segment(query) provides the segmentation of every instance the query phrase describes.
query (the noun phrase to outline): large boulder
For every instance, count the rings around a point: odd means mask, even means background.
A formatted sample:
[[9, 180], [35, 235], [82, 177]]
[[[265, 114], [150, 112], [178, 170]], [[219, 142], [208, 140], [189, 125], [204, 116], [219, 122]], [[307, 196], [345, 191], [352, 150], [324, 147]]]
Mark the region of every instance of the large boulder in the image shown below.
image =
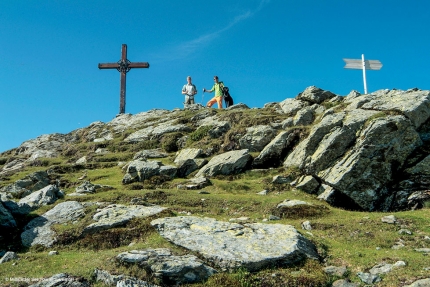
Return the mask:
[[50, 179], [46, 171], [37, 171], [15, 182], [0, 189], [0, 192], [5, 192], [10, 193], [16, 198], [20, 198], [24, 197], [28, 195], [32, 192], [42, 189], [50, 184]]
[[299, 134], [294, 130], [280, 132], [269, 144], [267, 144], [257, 157], [254, 159], [252, 164], [253, 168], [261, 168], [276, 167], [280, 165], [285, 158], [288, 152], [292, 147], [294, 143], [298, 140]]
[[186, 159], [188, 160], [181, 161], [177, 163], [177, 176], [180, 177], [185, 177], [192, 173], [193, 172], [201, 168], [209, 162], [205, 159]]
[[9, 251], [7, 252], [2, 256], [0, 260], [0, 264], [14, 260], [15, 260], [19, 259], [18, 255], [15, 252]]
[[52, 204], [60, 198], [64, 197], [64, 192], [60, 190], [56, 185], [49, 185], [45, 187], [28, 195], [17, 202], [10, 200], [4, 201], [3, 203], [7, 209], [9, 209], [12, 214], [18, 214], [23, 215], [28, 214], [33, 211], [44, 205]]
[[52, 204], [60, 198], [64, 197], [64, 193], [55, 185], [49, 185], [21, 199], [18, 203], [19, 209], [19, 213], [23, 214], [27, 214], [32, 211], [38, 209], [40, 206]]
[[185, 161], [189, 159], [195, 159], [201, 157], [203, 154], [203, 150], [198, 148], [185, 148], [178, 152], [175, 158], [174, 162], [177, 164], [180, 162]]
[[141, 182], [154, 176], [159, 175], [165, 175], [172, 178], [176, 175], [177, 168], [173, 166], [164, 166], [161, 162], [157, 161], [150, 161], [134, 160], [128, 164], [127, 168], [126, 173], [122, 180], [123, 184], [128, 184], [134, 182]]
[[0, 227], [1, 229], [8, 228], [15, 228], [17, 225], [15, 220], [11, 213], [5, 208], [1, 202], [0, 203]]
[[158, 249], [134, 250], [122, 253], [117, 256], [117, 260], [123, 263], [129, 263], [136, 264], [140, 267], [151, 271], [151, 274], [162, 281], [166, 284], [173, 284], [177, 285], [189, 283], [194, 283], [204, 281], [217, 272], [216, 270], [206, 265], [194, 255], [189, 255], [177, 256], [173, 255], [169, 249], [163, 248], [156, 248]]
[[325, 116], [320, 123], [313, 127], [309, 135], [306, 139], [299, 143], [297, 147], [290, 153], [284, 163], [285, 167], [297, 166], [308, 174], [316, 175], [320, 171], [332, 166], [334, 162], [345, 154], [349, 150], [351, 145], [355, 142], [357, 135], [356, 135], [366, 121], [377, 113], [376, 111], [364, 111], [356, 110], [351, 112], [345, 113], [344, 112], [331, 114]]
[[55, 286], [62, 287], [90, 287], [91, 285], [87, 280], [81, 277], [79, 277], [73, 276], [65, 273], [61, 273], [59, 274], [54, 275], [51, 277], [43, 280], [35, 284], [30, 285], [29, 287], [51, 287]]
[[299, 143], [291, 153], [287, 157], [284, 162], [284, 167], [288, 168], [291, 167], [298, 167], [305, 170], [306, 165], [310, 156], [312, 156], [319, 146], [322, 140], [334, 127], [338, 127], [342, 126], [346, 113], [334, 113], [326, 116], [316, 125], [312, 128], [308, 137]]
[[304, 126], [312, 124], [315, 118], [315, 110], [313, 106], [306, 106], [297, 112], [295, 116], [293, 118], [293, 125], [296, 126]]
[[247, 149], [252, 152], [264, 150], [262, 149], [276, 136], [276, 132], [271, 126], [265, 125], [259, 125], [254, 127], [250, 127], [246, 129], [246, 134], [241, 138], [239, 140], [240, 147], [243, 149]]
[[178, 132], [190, 132], [191, 128], [184, 124], [175, 124], [175, 120], [170, 120], [165, 122], [161, 122], [157, 125], [152, 125], [139, 130], [129, 135], [124, 141], [133, 143], [134, 142], [138, 142], [146, 140], [153, 138], [159, 138], [165, 134], [169, 133]]
[[362, 109], [385, 111], [391, 111], [398, 112], [402, 114], [411, 121], [414, 127], [417, 128], [430, 118], [430, 91], [411, 90], [407, 91], [391, 90], [393, 91], [376, 93], [373, 98], [361, 106]]
[[79, 202], [73, 201], [66, 201], [57, 205], [52, 209], [40, 216], [33, 219], [24, 227], [24, 231], [21, 235], [22, 244], [27, 247], [39, 244], [46, 247], [52, 246], [56, 241], [56, 232], [50, 228], [54, 224], [61, 224], [75, 221], [84, 216], [84, 207]]
[[318, 255], [315, 246], [298, 232], [293, 226], [280, 224], [263, 224], [259, 223], [247, 224], [242, 224], [218, 221], [211, 218], [188, 217], [176, 217], [160, 218], [152, 221], [151, 223], [163, 237], [175, 244], [199, 253], [207, 261], [223, 270], [234, 270], [238, 268], [244, 268], [251, 271], [257, 271], [270, 266], [281, 265], [287, 266], [296, 264], [307, 258], [318, 259]]
[[334, 97], [336, 97], [337, 96], [329, 91], [323, 90], [319, 88], [314, 86], [311, 86], [307, 88], [295, 98], [298, 100], [310, 102], [312, 104], [320, 104], [325, 101]]
[[115, 287], [159, 287], [158, 285], [152, 284], [134, 277], [127, 276], [123, 274], [117, 275], [113, 275], [108, 272], [104, 270], [95, 269], [95, 270], [92, 277], [96, 282], [102, 281], [105, 285]]
[[318, 175], [327, 184], [335, 188], [355, 201], [363, 210], [390, 210], [394, 195], [387, 189], [387, 184], [394, 180], [394, 176], [399, 170], [409, 155], [418, 147], [422, 145], [422, 141], [410, 121], [403, 116], [389, 116], [384, 118], [377, 118], [370, 122], [368, 126], [360, 133], [357, 140], [352, 148], [340, 159], [333, 165], [324, 170], [319, 172]]
[[240, 173], [249, 168], [252, 161], [252, 156], [249, 154], [247, 148], [242, 150], [232, 151], [228, 152], [215, 156], [204, 166], [203, 166], [195, 176], [196, 178], [200, 177], [222, 175], [228, 175]]
[[153, 109], [148, 111], [139, 113], [134, 115], [128, 114], [126, 113], [117, 115], [113, 120], [107, 123], [107, 127], [113, 130], [113, 132], [118, 134], [122, 133], [128, 129], [137, 129], [167, 121], [171, 120], [171, 116], [177, 115], [177, 111], [170, 111], [162, 109]]
[[138, 152], [134, 155], [133, 160], [137, 160], [137, 159], [141, 160], [145, 160], [149, 158], [164, 158], [168, 156], [169, 155], [161, 150], [162, 149], [156, 148], [158, 149], [153, 149], [145, 150]]
[[292, 117], [295, 116], [298, 111], [310, 105], [310, 103], [306, 101], [303, 101], [291, 98], [289, 98], [279, 103], [279, 105], [281, 108], [284, 114], [285, 114]]
[[141, 218], [148, 217], [155, 214], [159, 213], [167, 208], [156, 206], [151, 206], [131, 205], [129, 206], [117, 204], [113, 204], [102, 209], [92, 216], [95, 222], [91, 224], [84, 228], [83, 234], [89, 234], [98, 232], [120, 226], [124, 225], [134, 218]]

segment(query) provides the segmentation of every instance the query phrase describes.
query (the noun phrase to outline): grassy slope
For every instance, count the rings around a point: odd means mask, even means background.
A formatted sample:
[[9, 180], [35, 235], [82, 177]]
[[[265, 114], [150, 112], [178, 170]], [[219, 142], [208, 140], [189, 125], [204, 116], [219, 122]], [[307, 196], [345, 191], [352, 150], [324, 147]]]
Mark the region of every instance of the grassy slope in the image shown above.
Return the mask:
[[[115, 189], [81, 197], [66, 197], [55, 204], [67, 200], [77, 200], [83, 202], [129, 203], [136, 198], [170, 208], [163, 216], [172, 216], [189, 212], [193, 215], [211, 217], [226, 221], [232, 218], [249, 217], [249, 222], [260, 222], [274, 212], [276, 205], [286, 199], [301, 199], [319, 206], [312, 210], [299, 208], [273, 223], [291, 224], [316, 244], [324, 260], [321, 264], [312, 260], [290, 268], [275, 268], [254, 274], [241, 270], [233, 274], [217, 274], [204, 283], [192, 286], [329, 286], [336, 278], [325, 275], [322, 269], [324, 265], [348, 266], [350, 280], [357, 282], [356, 272], [364, 271], [381, 262], [393, 263], [399, 260], [405, 261], [407, 266], [387, 274], [378, 286], [401, 286], [419, 278], [428, 277], [428, 272], [422, 268], [430, 267], [428, 256], [415, 251], [415, 248], [430, 247], [430, 242], [423, 240], [424, 236], [430, 236], [430, 208], [393, 213], [399, 220], [399, 224], [392, 225], [381, 222], [381, 217], [389, 214], [348, 211], [334, 208], [301, 191], [293, 190], [287, 185], [276, 186], [270, 183], [274, 175], [289, 175], [283, 168], [261, 171], [251, 171], [235, 176], [222, 176], [211, 179], [214, 184], [204, 189], [210, 194], [200, 194], [194, 191], [176, 189], [176, 185], [186, 181], [182, 179], [164, 182], [150, 181], [125, 186], [121, 184], [123, 172], [116, 162], [130, 160], [135, 152], [145, 145], [118, 148], [119, 138], [107, 148], [116, 147], [117, 152], [113, 154], [92, 156], [90, 165], [71, 169], [70, 154], [79, 156], [95, 148], [90, 144], [83, 144], [62, 158], [38, 161], [41, 166], [26, 167], [26, 170], [3, 179], [2, 186], [15, 181], [32, 172], [52, 168], [58, 173], [65, 192], [70, 195], [81, 182], [78, 178], [86, 171], [88, 180], [93, 183], [113, 186]], [[90, 279], [95, 268], [103, 269], [118, 274], [124, 273], [144, 279], [151, 280], [150, 276], [136, 266], [120, 266], [115, 260], [115, 256], [121, 252], [135, 249], [169, 247], [177, 254], [186, 254], [185, 250], [166, 241], [153, 230], [149, 223], [151, 219], [134, 220], [124, 227], [82, 238], [78, 236], [83, 227], [91, 221], [91, 216], [96, 212], [97, 206], [88, 206], [85, 217], [79, 223], [56, 226], [59, 243], [48, 250], [39, 247], [18, 250], [21, 260], [0, 264], [0, 286], [26, 286], [21, 282], [8, 282], [8, 278], [40, 278], [63, 272]], [[221, 143], [199, 135], [200, 144], [208, 146]], [[313, 228], [309, 233], [301, 229], [301, 222], [309, 220]], [[405, 247], [398, 250], [390, 248], [400, 239], [404, 241]], [[45, 206], [34, 212], [30, 217], [42, 214], [53, 206]], [[399, 228], [408, 228], [414, 235], [398, 235]], [[170, 157], [162, 159], [164, 164], [172, 164], [174, 151]], [[49, 250], [57, 250], [59, 256], [47, 256]], [[265, 196], [255, 194], [264, 189], [271, 191]], [[256, 120], [252, 123], [263, 123], [270, 116], [264, 115], [263, 119]], [[251, 118], [256, 118], [256, 111], [250, 111]], [[189, 142], [188, 146], [198, 146], [197, 142]], [[0, 250], [9, 248], [1, 245]], [[242, 116], [229, 115], [234, 118]]]

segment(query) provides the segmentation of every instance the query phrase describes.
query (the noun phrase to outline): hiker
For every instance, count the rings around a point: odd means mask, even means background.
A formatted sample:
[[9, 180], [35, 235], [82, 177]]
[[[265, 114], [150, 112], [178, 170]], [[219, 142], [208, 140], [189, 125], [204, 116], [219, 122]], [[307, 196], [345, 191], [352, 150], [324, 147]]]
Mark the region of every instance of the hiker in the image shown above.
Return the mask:
[[182, 89], [182, 94], [185, 95], [185, 100], [184, 104], [193, 104], [195, 103], [194, 99], [194, 95], [198, 94], [197, 93], [196, 85], [192, 84], [192, 80], [190, 76], [188, 76], [187, 79], [187, 84], [184, 85]]
[[218, 77], [219, 76], [214, 76], [214, 80], [215, 82], [211, 90], [206, 90], [204, 87], [203, 92], [207, 92], [211, 93], [215, 91], [215, 93], [214, 97], [210, 100], [208, 102], [205, 106], [211, 108], [213, 104], [217, 103], [218, 105], [218, 109], [222, 109], [222, 105], [223, 95], [222, 89], [224, 86], [223, 82], [219, 82]]

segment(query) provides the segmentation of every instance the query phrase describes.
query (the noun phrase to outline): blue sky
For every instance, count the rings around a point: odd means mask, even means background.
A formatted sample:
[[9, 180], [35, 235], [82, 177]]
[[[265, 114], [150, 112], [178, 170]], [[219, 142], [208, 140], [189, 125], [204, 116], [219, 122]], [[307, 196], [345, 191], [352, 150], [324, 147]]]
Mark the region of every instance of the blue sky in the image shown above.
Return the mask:
[[98, 63], [117, 62], [121, 56], [121, 44], [128, 44], [128, 59], [132, 62], [149, 62], [150, 69], [132, 69], [127, 75], [126, 113], [134, 114], [156, 108], [165, 109], [182, 108], [183, 97], [180, 92], [187, 76], [191, 76], [198, 89], [197, 102], [208, 102], [211, 94], [202, 94], [202, 88], [211, 88], [215, 74], [228, 86], [236, 104], [242, 102], [251, 107], [261, 107], [268, 102], [278, 102], [295, 96], [309, 86], [313, 85], [340, 95], [346, 95], [353, 89], [363, 93], [363, 71], [344, 69], [343, 58], [360, 59], [363, 53], [368, 60], [380, 60], [384, 66], [378, 71], [367, 71], [368, 93], [381, 89], [407, 89], [417, 87], [424, 90], [430, 89], [428, 66], [430, 61], [429, 19], [430, 1], [366, 0], [221, 0], [217, 1], [185, 0], [180, 1], [166, 0], [90, 0], [0, 0], [0, 152], [17, 147], [23, 142], [43, 134], [67, 133], [96, 121], [109, 122], [118, 114], [120, 74], [117, 70], [98, 70]]

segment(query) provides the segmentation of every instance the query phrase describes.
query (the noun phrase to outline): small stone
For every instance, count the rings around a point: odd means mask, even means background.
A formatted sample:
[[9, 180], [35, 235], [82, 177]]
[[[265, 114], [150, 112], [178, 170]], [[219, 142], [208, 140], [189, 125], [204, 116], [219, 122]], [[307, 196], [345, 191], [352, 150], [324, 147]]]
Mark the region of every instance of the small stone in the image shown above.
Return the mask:
[[377, 275], [372, 274], [368, 273], [358, 272], [357, 275], [360, 279], [363, 282], [367, 284], [373, 284], [381, 281], [382, 279]]
[[249, 217], [241, 217], [237, 218], [232, 218], [228, 221], [233, 222], [241, 222], [248, 221], [249, 219]]
[[401, 229], [397, 232], [401, 235], [406, 235], [404, 234], [411, 235], [412, 235], [412, 232], [410, 230], [406, 229]]
[[269, 215], [269, 220], [280, 220], [281, 218], [277, 216], [273, 215]]
[[347, 272], [347, 268], [344, 266], [339, 267], [335, 266], [328, 266], [323, 269], [325, 273], [329, 274], [330, 275], [338, 276], [339, 277], [343, 277]]
[[425, 253], [430, 253], [430, 248], [419, 248], [415, 249], [415, 251]]
[[388, 215], [390, 216], [385, 216], [381, 218], [381, 221], [385, 223], [391, 224], [395, 224], [397, 222], [397, 218], [393, 215]]
[[268, 194], [268, 190], [263, 190], [263, 191], [256, 193], [259, 195], [267, 195]]
[[406, 266], [406, 262], [402, 261], [397, 261], [393, 266], [393, 268], [401, 267]]
[[312, 228], [310, 222], [311, 221], [305, 221], [304, 223], [303, 221], [301, 225], [302, 229], [307, 230], [312, 230]]
[[51, 251], [47, 254], [50, 255], [48, 256], [59, 255], [59, 252], [57, 251]]
[[11, 251], [7, 252], [6, 252], [4, 256], [0, 259], [0, 264], [7, 262], [12, 260], [19, 259], [18, 255], [14, 252]]
[[337, 281], [333, 282], [332, 287], [357, 287], [360, 285], [357, 283], [353, 283], [351, 282], [346, 279], [341, 279], [339, 280], [335, 280]]

